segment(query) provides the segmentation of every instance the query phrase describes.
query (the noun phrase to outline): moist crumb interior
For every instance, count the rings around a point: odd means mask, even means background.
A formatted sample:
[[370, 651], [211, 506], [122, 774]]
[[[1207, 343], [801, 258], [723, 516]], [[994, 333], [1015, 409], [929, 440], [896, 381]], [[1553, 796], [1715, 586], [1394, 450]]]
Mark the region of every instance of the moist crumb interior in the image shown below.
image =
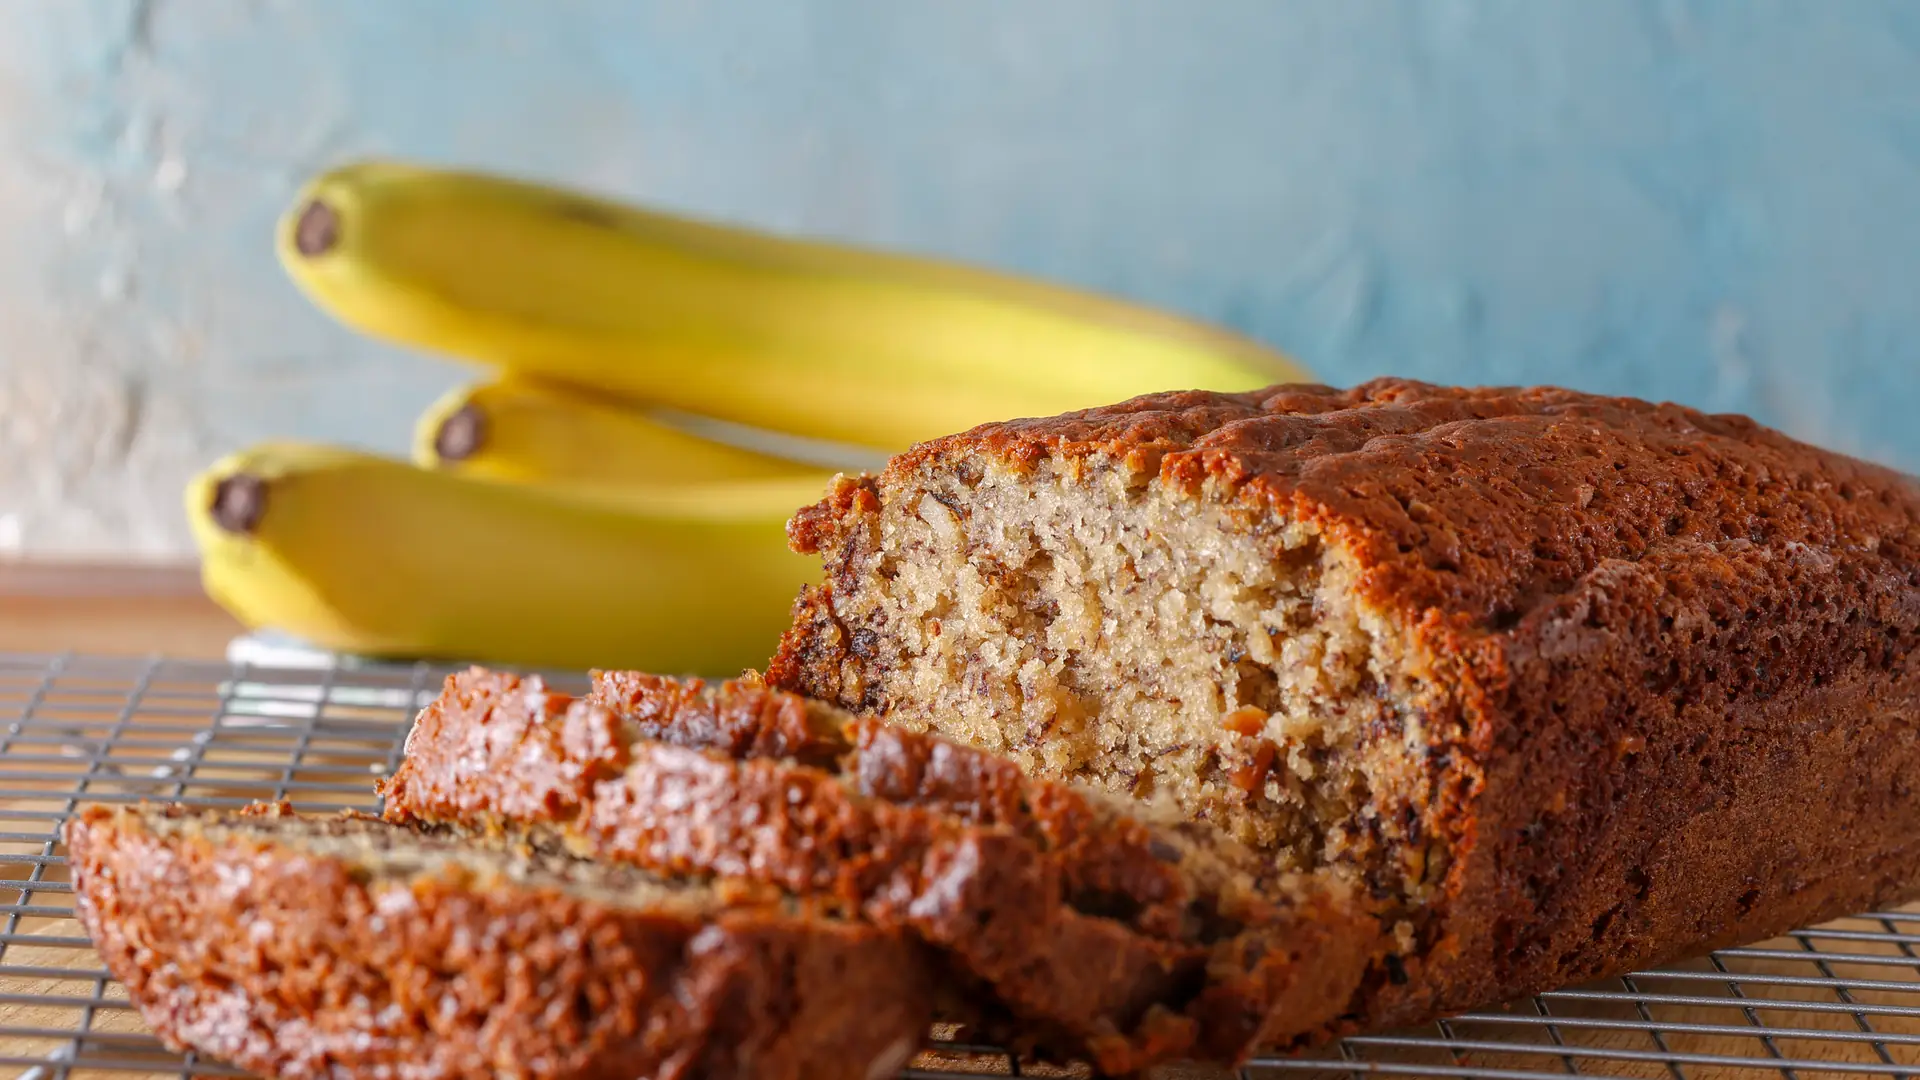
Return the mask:
[[1170, 493], [1154, 478], [1109, 461], [1060, 466], [1044, 461], [1034, 468], [944, 469], [883, 479], [879, 526], [850, 534], [833, 606], [850, 658], [842, 674], [842, 700], [1011, 756], [1032, 771], [1080, 781], [1139, 799], [1168, 802], [1272, 856], [1281, 870], [1355, 870], [1373, 889], [1412, 904], [1440, 871], [1410, 809], [1420, 797], [1425, 738], [1391, 628], [1356, 600], [1354, 563], [1310, 526], [1213, 498]]

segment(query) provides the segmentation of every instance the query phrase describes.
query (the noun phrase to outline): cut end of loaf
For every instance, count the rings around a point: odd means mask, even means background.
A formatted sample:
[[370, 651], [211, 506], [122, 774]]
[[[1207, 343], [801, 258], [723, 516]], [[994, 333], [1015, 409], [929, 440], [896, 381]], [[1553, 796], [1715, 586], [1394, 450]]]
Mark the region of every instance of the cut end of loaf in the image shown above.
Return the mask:
[[1310, 523], [1242, 509], [1226, 499], [1176, 490], [1120, 459], [985, 463], [901, 470], [843, 485], [794, 524], [795, 545], [822, 553], [830, 579], [807, 595], [772, 673], [780, 684], [1012, 756], [1031, 771], [1088, 782], [1131, 797], [1166, 801], [1272, 855], [1283, 868], [1357, 867], [1377, 886], [1411, 898], [1433, 871], [1413, 815], [1399, 812], [1416, 793], [1425, 740], [1392, 628], [1356, 597], [1354, 561]]

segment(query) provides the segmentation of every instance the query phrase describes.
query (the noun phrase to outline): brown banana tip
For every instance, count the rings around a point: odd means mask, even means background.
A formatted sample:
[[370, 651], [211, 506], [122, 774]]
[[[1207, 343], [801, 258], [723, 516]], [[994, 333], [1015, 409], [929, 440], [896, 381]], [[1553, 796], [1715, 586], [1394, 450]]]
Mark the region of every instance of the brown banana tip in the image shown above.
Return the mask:
[[465, 460], [477, 452], [484, 443], [486, 426], [484, 414], [471, 403], [461, 407], [442, 421], [435, 435], [434, 448], [438, 457], [444, 461], [456, 462]]
[[245, 473], [237, 473], [223, 478], [215, 486], [209, 512], [214, 523], [224, 531], [239, 535], [251, 534], [263, 518], [266, 506], [267, 482], [260, 477]]
[[302, 210], [295, 227], [295, 247], [300, 254], [310, 257], [321, 255], [332, 249], [339, 240], [340, 218], [338, 212], [322, 200], [314, 199]]

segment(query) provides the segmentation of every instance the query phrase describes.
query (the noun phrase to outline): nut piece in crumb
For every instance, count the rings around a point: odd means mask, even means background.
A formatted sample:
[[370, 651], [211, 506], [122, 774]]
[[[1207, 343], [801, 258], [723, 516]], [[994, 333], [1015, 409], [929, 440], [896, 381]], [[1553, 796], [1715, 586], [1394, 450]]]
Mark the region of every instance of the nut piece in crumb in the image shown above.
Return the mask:
[[1268, 716], [1266, 712], [1254, 706], [1242, 706], [1227, 713], [1222, 719], [1221, 723], [1224, 728], [1242, 736], [1251, 737], [1259, 735], [1264, 729]]

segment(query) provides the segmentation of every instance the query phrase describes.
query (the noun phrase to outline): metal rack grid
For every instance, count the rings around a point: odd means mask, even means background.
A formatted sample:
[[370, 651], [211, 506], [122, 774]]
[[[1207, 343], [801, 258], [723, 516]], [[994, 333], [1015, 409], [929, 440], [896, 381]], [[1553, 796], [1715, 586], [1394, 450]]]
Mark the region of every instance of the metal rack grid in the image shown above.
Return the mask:
[[[71, 892], [57, 836], [61, 822], [84, 802], [156, 799], [235, 806], [260, 798], [287, 798], [306, 810], [375, 806], [371, 782], [396, 764], [410, 717], [437, 689], [444, 671], [429, 668], [330, 667], [300, 670], [149, 660], [0, 654], [0, 900], [0, 1024], [0, 1063], [22, 1080], [141, 1075], [185, 1077], [237, 1075], [217, 1063], [169, 1054], [150, 1036], [71, 918]], [[1920, 908], [1861, 916], [1674, 967], [1553, 993], [1413, 1031], [1349, 1039], [1311, 1059], [1259, 1059], [1243, 1071], [1243, 1080], [1301, 1075], [1501, 1078], [1508, 1080], [1588, 1075], [1704, 1080], [1719, 1077], [1920, 1076]], [[917, 1080], [1022, 1071], [1001, 1051], [934, 1039], [906, 1073]]]

